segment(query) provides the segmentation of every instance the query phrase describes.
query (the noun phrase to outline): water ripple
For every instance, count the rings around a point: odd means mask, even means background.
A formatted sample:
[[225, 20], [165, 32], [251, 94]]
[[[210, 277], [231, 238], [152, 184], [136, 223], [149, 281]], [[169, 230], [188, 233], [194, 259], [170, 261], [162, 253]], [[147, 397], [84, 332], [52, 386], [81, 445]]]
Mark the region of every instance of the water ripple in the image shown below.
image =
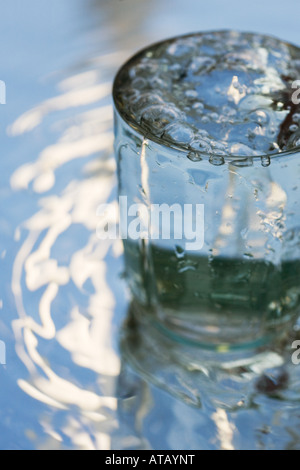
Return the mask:
[[[55, 430], [55, 412], [50, 421], [44, 424], [45, 433], [49, 436], [49, 442], [43, 442], [42, 447], [59, 447], [69, 440], [73, 447], [88, 449], [100, 448], [107, 449], [111, 447], [110, 433], [116, 425], [117, 402], [114, 391], [116, 379], [120, 371], [120, 359], [113, 345], [113, 320], [116, 298], [107, 280], [108, 272], [108, 258], [119, 259], [122, 252], [119, 242], [97, 240], [96, 231], [98, 222], [97, 207], [111, 198], [115, 187], [115, 164], [112, 152], [112, 107], [108, 101], [111, 88], [110, 83], [98, 83], [100, 73], [96, 69], [71, 76], [60, 82], [58, 87], [62, 92], [59, 96], [47, 100], [19, 117], [7, 131], [14, 136], [37, 130], [44, 125], [49, 114], [54, 113], [54, 128], [58, 135], [55, 143], [47, 146], [40, 152], [36, 161], [23, 165], [15, 171], [11, 178], [11, 186], [14, 191], [31, 188], [38, 196], [39, 209], [18, 228], [19, 238], [25, 238], [14, 261], [12, 287], [19, 318], [13, 321], [17, 354], [28, 370], [27, 379], [19, 378], [18, 385], [29, 396], [54, 409], [65, 411], [64, 424]], [[82, 158], [80, 171], [75, 179], [73, 173], [69, 174], [66, 164]], [[77, 367], [94, 373], [95, 381], [82, 379], [76, 371]], [[115, 68], [119, 62], [119, 55], [106, 56], [106, 63]], [[57, 190], [56, 181], [58, 173], [63, 180], [63, 189]], [[94, 60], [95, 65], [104, 59], [100, 57]], [[69, 111], [74, 107], [74, 114], [70, 118]], [[67, 413], [75, 408], [77, 412]]]

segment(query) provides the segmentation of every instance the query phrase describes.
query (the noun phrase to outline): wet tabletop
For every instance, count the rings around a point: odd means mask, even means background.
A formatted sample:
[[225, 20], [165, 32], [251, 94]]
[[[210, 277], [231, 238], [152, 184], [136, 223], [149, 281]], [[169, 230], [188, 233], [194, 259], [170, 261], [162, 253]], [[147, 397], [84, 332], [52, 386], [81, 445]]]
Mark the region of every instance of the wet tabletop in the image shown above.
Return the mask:
[[[113, 139], [111, 87], [115, 72], [129, 56], [149, 43], [168, 37], [194, 31], [230, 28], [272, 34], [299, 45], [298, 0], [273, 1], [271, 9], [268, 0], [240, 5], [237, 0], [201, 2], [194, 0], [71, 0], [44, 2], [37, 0], [11, 1], [2, 5], [0, 50], [2, 61], [0, 77], [6, 84], [6, 104], [0, 105], [1, 126], [0, 201], [0, 344], [6, 348], [5, 365], [0, 365], [0, 449], [196, 449], [297, 448], [300, 408], [297, 401], [283, 405], [275, 401], [264, 408], [264, 395], [259, 398], [261, 408], [259, 420], [251, 408], [236, 414], [228, 411], [228, 402], [194, 401], [193, 383], [185, 383], [186, 394], [176, 393], [177, 385], [172, 386], [172, 363], [164, 377], [170, 386], [147, 380], [147, 374], [132, 368], [120, 351], [120, 333], [129, 308], [129, 297], [123, 277], [122, 244], [118, 241], [99, 241], [96, 234], [99, 219], [97, 212], [98, 205], [116, 200], [116, 180]], [[294, 417], [284, 435], [279, 431], [281, 414], [288, 409]], [[186, 380], [176, 370], [177, 380]], [[257, 418], [260, 428], [252, 426]]]

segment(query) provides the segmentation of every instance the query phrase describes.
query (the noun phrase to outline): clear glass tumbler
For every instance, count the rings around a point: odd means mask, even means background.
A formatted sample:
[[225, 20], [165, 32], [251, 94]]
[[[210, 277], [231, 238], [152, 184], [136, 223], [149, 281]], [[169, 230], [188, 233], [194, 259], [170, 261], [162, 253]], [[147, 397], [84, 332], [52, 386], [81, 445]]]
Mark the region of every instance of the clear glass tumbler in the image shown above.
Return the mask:
[[[124, 243], [127, 280], [133, 296], [133, 309], [136, 315], [146, 317], [157, 327], [175, 340], [213, 349], [237, 349], [261, 345], [284, 334], [291, 327], [300, 309], [300, 156], [299, 143], [293, 134], [294, 145], [280, 150], [278, 146], [264, 151], [247, 152], [240, 139], [236, 153], [226, 152], [215, 141], [213, 150], [199, 147], [199, 135], [189, 144], [184, 143], [184, 138], [171, 139], [173, 108], [163, 106], [160, 102], [163, 86], [157, 80], [158, 97], [153, 109], [156, 114], [154, 125], [161, 128], [160, 134], [152, 131], [148, 122], [138, 119], [126, 106], [126, 100], [122, 99], [124, 81], [128, 81], [130, 66], [143, 58], [142, 63], [148, 76], [155, 73], [155, 67], [144, 59], [153, 57], [153, 48], [165, 47], [166, 42], [138, 54], [119, 71], [114, 84], [115, 128], [115, 149], [118, 166], [121, 235]], [[141, 84], [142, 77], [132, 76], [133, 85], [143, 89], [133, 99], [147, 113], [150, 97]], [[237, 86], [232, 88], [231, 108], [237, 110], [245, 100], [242, 83], [239, 90], [240, 100], [234, 96]], [[295, 125], [296, 105], [289, 108], [289, 126]], [[181, 39], [180, 48], [188, 47], [193, 35]], [[259, 120], [261, 106], [256, 105], [255, 112]], [[171, 71], [180, 71], [180, 66], [173, 66]], [[232, 84], [238, 74], [233, 70]], [[193, 98], [191, 91], [187, 96], [187, 100]], [[170, 39], [168, 48], [175, 46]], [[198, 109], [195, 102], [192, 109]]]

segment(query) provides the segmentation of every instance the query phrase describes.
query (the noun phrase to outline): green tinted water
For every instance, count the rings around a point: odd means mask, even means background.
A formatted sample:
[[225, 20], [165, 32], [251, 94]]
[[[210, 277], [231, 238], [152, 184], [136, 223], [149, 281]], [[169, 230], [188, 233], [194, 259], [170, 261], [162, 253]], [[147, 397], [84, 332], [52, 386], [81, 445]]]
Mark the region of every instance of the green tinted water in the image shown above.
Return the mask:
[[202, 315], [211, 314], [214, 318], [223, 317], [262, 322], [267, 320], [276, 324], [280, 323], [300, 309], [300, 261], [286, 261], [278, 266], [266, 261], [254, 259], [236, 259], [221, 257], [206, 257], [184, 252], [179, 249], [174, 251], [161, 248], [152, 244], [147, 245], [142, 241], [138, 244], [125, 240], [125, 258], [129, 282], [134, 295], [140, 303], [148, 307], [158, 308], [166, 311], [175, 318], [193, 317], [195, 321]]

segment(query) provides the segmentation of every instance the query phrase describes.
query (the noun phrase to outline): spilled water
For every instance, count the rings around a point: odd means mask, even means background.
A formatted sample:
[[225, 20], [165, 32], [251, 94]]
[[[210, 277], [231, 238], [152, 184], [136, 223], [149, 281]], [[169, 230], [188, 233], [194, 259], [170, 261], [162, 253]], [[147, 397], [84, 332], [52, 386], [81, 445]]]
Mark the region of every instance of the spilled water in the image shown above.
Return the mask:
[[[272, 404], [274, 410], [265, 412], [265, 428], [256, 430], [260, 439], [247, 436], [246, 430], [253, 416], [230, 417], [222, 405], [195, 410], [188, 401], [173, 397], [150, 384], [127, 366], [119, 350], [118, 333], [129, 306], [123, 277], [122, 247], [119, 242], [98, 242], [96, 235], [98, 205], [116, 199], [115, 163], [112, 150], [113, 139], [111, 93], [112, 78], [123, 61], [139, 48], [154, 40], [193, 30], [224, 27], [225, 7], [216, 0], [210, 9], [190, 0], [187, 6], [198, 10], [192, 19], [179, 0], [173, 3], [169, 13], [169, 1], [101, 0], [54, 0], [45, 8], [38, 0], [29, 0], [26, 8], [13, 0], [3, 10], [5, 42], [1, 42], [0, 51], [6, 63], [3, 79], [7, 85], [7, 104], [0, 107], [2, 151], [0, 183], [1, 210], [0, 215], [0, 341], [6, 346], [5, 365], [0, 365], [0, 447], [4, 449], [146, 449], [246, 448], [248, 442], [259, 442], [260, 447], [297, 446], [297, 401], [288, 408], [296, 411], [285, 436], [275, 439], [283, 411], [279, 401]], [[287, 29], [278, 31], [279, 35], [296, 42], [297, 24], [292, 18]], [[255, 29], [256, 16], [242, 14], [238, 19], [241, 29]], [[216, 5], [224, 11], [217, 20], [212, 13]], [[228, 14], [228, 28], [234, 26]], [[270, 20], [269, 30], [270, 34], [275, 24]], [[269, 438], [272, 424], [276, 429]]]

